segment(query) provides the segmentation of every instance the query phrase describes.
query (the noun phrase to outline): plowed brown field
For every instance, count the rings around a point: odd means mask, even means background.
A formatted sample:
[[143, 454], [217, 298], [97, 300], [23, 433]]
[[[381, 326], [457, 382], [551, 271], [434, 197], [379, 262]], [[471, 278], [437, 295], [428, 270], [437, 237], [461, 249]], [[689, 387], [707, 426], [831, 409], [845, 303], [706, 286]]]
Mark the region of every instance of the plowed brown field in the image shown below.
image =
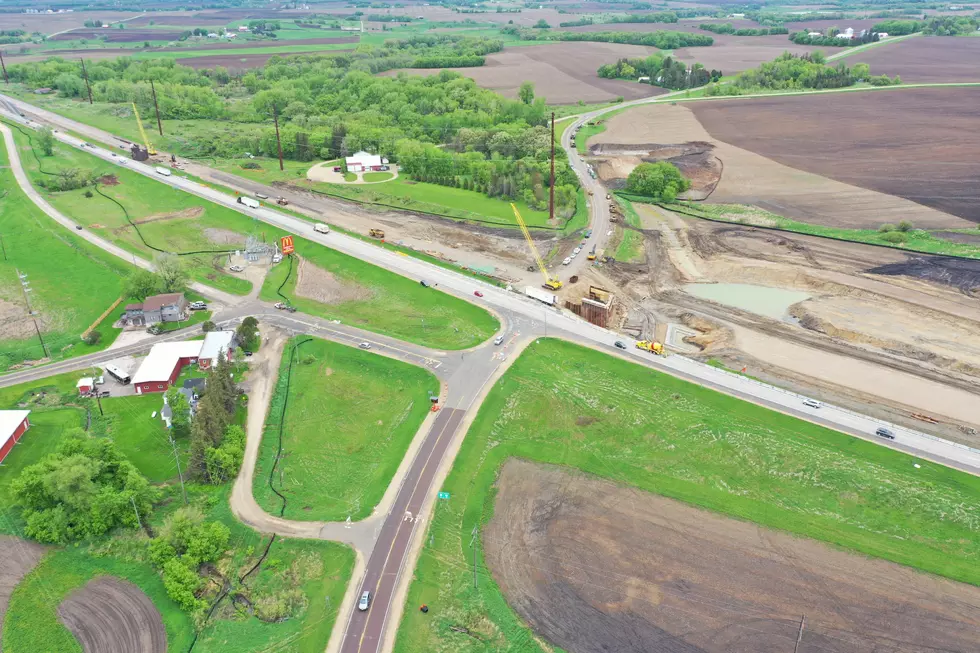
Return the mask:
[[867, 62], [875, 74], [899, 75], [905, 83], [980, 82], [980, 38], [950, 37], [916, 37], [883, 46], [878, 46], [848, 58], [848, 62]]
[[[900, 197], [971, 221], [980, 223], [980, 192], [977, 185], [980, 171], [980, 88], [922, 88], [859, 93], [840, 93], [709, 102], [693, 102], [688, 105], [704, 128], [715, 138], [789, 166], [857, 186]], [[874, 228], [885, 220], [871, 221], [863, 226]]]
[[86, 653], [166, 653], [167, 647], [166, 633], [159, 612], [144, 592], [134, 584], [111, 576], [94, 578], [83, 587], [71, 593], [58, 607], [59, 618], [75, 636]]
[[980, 588], [940, 579], [894, 564], [836, 550], [830, 546], [742, 522], [570, 470], [511, 459], [501, 469], [493, 518], [484, 530], [485, 558], [494, 578], [515, 611], [542, 637], [570, 653], [613, 651], [621, 653], [789, 653], [797, 644], [803, 614], [806, 618], [797, 652], [801, 653], [921, 653], [926, 650], [962, 653], [980, 651]]

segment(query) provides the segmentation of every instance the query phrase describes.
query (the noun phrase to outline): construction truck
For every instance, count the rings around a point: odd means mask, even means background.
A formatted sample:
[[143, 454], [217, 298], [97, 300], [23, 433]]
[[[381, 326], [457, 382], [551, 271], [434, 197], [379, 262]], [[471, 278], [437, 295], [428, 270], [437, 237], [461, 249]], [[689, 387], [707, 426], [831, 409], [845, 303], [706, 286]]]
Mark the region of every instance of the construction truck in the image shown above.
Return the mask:
[[548, 271], [535, 245], [527, 227], [515, 204], [511, 203], [511, 207], [517, 222], [527, 242], [539, 270], [544, 278], [543, 287], [552, 290], [558, 290], [562, 287], [562, 283], [557, 276], [552, 276]]
[[596, 246], [594, 245], [586, 258], [590, 261], [595, 261], [596, 259]]
[[286, 206], [290, 203], [289, 202], [286, 198], [279, 196], [281, 197], [277, 197], [276, 201], [277, 205], [282, 206]]
[[132, 102], [132, 106], [138, 126], [138, 128], [144, 144], [146, 152], [151, 156], [156, 155], [157, 152], [148, 139], [143, 126], [136, 104]]
[[373, 228], [369, 230], [369, 236], [373, 238], [384, 239], [385, 237], [385, 232], [380, 229], [375, 229]]
[[643, 340], [636, 343], [636, 348], [658, 355], [664, 355], [664, 348], [661, 343], [654, 341], [647, 341]]

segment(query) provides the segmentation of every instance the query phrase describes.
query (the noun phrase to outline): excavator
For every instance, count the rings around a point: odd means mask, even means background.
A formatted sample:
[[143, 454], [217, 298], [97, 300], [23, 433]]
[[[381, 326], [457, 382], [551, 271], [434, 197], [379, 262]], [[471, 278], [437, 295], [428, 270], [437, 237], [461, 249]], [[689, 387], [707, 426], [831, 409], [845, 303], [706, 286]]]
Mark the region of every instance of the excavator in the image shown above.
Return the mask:
[[142, 122], [136, 104], [132, 102], [132, 106], [134, 113], [143, 142], [149, 155], [155, 155], [158, 153], [153, 146], [149, 142]]
[[636, 348], [658, 355], [664, 355], [664, 348], [661, 343], [654, 341], [647, 341], [643, 340], [636, 343]]
[[596, 247], [595, 244], [587, 256], [587, 260], [591, 261], [595, 261], [596, 259]]
[[544, 287], [550, 290], [559, 290], [563, 285], [557, 276], [552, 276], [548, 271], [535, 245], [527, 227], [515, 204], [511, 203], [511, 207], [520, 228], [528, 244], [537, 266], [544, 278]]

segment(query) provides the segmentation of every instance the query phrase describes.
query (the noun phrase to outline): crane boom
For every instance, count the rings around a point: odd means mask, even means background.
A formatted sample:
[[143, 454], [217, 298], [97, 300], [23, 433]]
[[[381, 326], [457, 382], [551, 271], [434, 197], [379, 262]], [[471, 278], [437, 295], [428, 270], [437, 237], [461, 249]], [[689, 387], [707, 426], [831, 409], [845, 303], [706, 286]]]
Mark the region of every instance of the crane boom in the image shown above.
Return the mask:
[[132, 103], [134, 113], [143, 142], [149, 155], [156, 155], [157, 153], [149, 142], [140, 117], [136, 104]]
[[535, 261], [545, 280], [544, 287], [554, 290], [558, 290], [562, 287], [562, 283], [556, 276], [552, 277], [549, 273], [535, 245], [527, 227], [515, 204], [511, 203], [511, 207], [520, 228], [528, 244]]

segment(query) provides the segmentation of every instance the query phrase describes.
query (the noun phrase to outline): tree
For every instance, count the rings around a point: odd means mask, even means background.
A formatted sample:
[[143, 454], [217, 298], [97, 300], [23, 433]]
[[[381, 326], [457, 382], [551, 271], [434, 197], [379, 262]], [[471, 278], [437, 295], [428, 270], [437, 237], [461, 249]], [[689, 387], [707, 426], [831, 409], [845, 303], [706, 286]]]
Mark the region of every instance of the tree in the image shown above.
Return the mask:
[[93, 330], [85, 332], [82, 337], [83, 342], [88, 345], [96, 345], [101, 341], [102, 335], [98, 330]]
[[189, 279], [188, 275], [181, 262], [177, 256], [170, 254], [161, 254], [154, 259], [154, 267], [158, 280], [160, 291], [166, 293], [184, 292]]
[[253, 316], [247, 316], [242, 322], [236, 330], [235, 337], [241, 346], [247, 350], [252, 351], [258, 348], [260, 336], [258, 334], [258, 322]]
[[207, 333], [217, 330], [217, 326], [212, 320], [208, 320], [202, 323], [202, 332]]
[[525, 81], [520, 87], [518, 95], [520, 101], [526, 105], [531, 105], [535, 97], [534, 88], [534, 83]]
[[190, 430], [190, 404], [186, 396], [180, 392], [177, 387], [170, 387], [164, 394], [171, 411], [171, 432], [174, 438], [182, 438], [187, 436]]
[[131, 273], [125, 280], [123, 293], [129, 297], [142, 301], [147, 297], [159, 293], [161, 287], [160, 280], [155, 274], [148, 270], [138, 269]]
[[851, 73], [855, 80], [862, 81], [868, 79], [870, 76], [870, 66], [865, 63], [857, 63], [851, 68]]
[[549, 23], [544, 19], [539, 19], [533, 26], [534, 29], [547, 29], [551, 27]]
[[44, 127], [38, 131], [36, 136], [39, 148], [45, 156], [52, 156], [55, 140], [52, 129], [48, 127]]
[[206, 453], [207, 476], [214, 483], [222, 483], [235, 477], [240, 469], [244, 453], [246, 438], [245, 432], [240, 426], [232, 425], [226, 429], [225, 438], [219, 447], [209, 448]]
[[688, 189], [690, 185], [689, 181], [683, 177], [677, 167], [670, 163], [661, 161], [656, 163], [643, 163], [634, 168], [628, 176], [626, 187], [627, 191], [633, 193], [667, 201], [673, 201], [678, 194]]
[[195, 593], [201, 585], [202, 580], [198, 574], [177, 558], [172, 558], [165, 563], [163, 571], [163, 580], [168, 596], [185, 611], [192, 612], [205, 607], [207, 603], [195, 597]]

